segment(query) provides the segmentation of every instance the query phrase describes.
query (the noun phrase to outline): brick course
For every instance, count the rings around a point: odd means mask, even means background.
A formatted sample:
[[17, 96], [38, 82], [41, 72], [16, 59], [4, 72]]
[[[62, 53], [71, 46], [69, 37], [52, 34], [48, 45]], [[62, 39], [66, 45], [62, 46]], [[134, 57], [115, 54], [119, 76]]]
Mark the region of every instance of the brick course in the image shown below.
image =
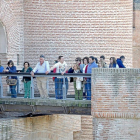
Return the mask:
[[93, 133], [94, 139], [106, 139], [110, 140], [115, 139], [119, 139], [130, 140], [139, 139], [139, 132], [140, 126], [139, 128], [140, 120], [140, 95], [139, 97], [140, 89], [140, 70], [138, 69], [94, 69], [92, 74], [92, 92], [91, 111], [93, 118]]

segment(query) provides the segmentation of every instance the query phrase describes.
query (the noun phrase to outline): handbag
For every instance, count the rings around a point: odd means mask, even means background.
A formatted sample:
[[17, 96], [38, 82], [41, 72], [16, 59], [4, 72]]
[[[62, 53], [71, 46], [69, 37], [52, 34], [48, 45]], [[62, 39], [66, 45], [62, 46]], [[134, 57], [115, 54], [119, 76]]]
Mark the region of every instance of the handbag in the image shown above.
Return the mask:
[[6, 81], [7, 85], [16, 85], [17, 83], [17, 79], [9, 79], [7, 76]]

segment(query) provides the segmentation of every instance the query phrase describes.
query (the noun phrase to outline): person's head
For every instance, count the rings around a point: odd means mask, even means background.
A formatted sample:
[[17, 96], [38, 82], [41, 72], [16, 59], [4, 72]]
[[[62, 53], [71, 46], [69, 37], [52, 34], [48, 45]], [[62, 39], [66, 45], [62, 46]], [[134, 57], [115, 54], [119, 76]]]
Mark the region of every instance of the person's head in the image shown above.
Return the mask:
[[83, 64], [87, 65], [89, 62], [89, 58], [88, 57], [84, 57], [83, 60]]
[[73, 66], [73, 69], [76, 70], [80, 70], [79, 64], [75, 63]]
[[76, 63], [79, 64], [81, 63], [81, 58], [79, 57], [78, 56], [75, 60]]
[[100, 55], [100, 60], [102, 63], [105, 59], [105, 56], [103, 55], [101, 57]]
[[29, 62], [24, 62], [24, 68], [26, 68], [30, 67], [30, 66]]
[[95, 56], [95, 60], [96, 64], [98, 64], [98, 60]]
[[11, 60], [9, 60], [7, 64], [10, 68], [11, 67], [14, 66], [14, 62]]
[[0, 67], [1, 65], [1, 59], [0, 61]]
[[64, 61], [64, 57], [63, 56], [59, 56], [58, 59], [60, 63], [63, 63]]
[[94, 62], [95, 58], [92, 56], [89, 57], [89, 62], [90, 64]]
[[110, 57], [110, 64], [116, 64], [116, 60], [115, 57]]
[[120, 58], [123, 63], [125, 59], [125, 58], [126, 57], [122, 56]]
[[40, 64], [43, 64], [45, 60], [45, 56], [44, 55], [40, 55]]

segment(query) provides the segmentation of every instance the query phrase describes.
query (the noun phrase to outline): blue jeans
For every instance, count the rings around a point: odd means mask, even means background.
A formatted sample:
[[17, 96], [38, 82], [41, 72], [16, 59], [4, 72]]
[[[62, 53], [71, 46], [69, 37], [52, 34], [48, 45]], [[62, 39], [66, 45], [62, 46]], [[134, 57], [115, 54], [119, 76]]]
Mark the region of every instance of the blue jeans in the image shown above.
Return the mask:
[[[63, 99], [63, 78], [55, 78], [55, 95], [56, 99]], [[67, 95], [68, 87], [68, 80], [69, 79], [65, 78], [66, 91], [66, 95]]]
[[11, 97], [12, 98], [16, 98], [17, 96], [16, 89], [15, 91], [16, 85], [10, 85]]
[[91, 100], [91, 78], [89, 78], [88, 77], [87, 82], [85, 85], [86, 90], [87, 94], [87, 100]]

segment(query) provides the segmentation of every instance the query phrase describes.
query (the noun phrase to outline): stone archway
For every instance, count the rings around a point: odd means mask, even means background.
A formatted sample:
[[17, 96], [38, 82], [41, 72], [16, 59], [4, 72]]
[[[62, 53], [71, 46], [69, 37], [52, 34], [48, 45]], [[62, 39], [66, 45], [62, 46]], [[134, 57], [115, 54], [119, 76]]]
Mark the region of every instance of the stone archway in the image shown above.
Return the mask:
[[6, 35], [5, 28], [1, 22], [0, 23], [0, 53], [7, 53], [7, 39]]

